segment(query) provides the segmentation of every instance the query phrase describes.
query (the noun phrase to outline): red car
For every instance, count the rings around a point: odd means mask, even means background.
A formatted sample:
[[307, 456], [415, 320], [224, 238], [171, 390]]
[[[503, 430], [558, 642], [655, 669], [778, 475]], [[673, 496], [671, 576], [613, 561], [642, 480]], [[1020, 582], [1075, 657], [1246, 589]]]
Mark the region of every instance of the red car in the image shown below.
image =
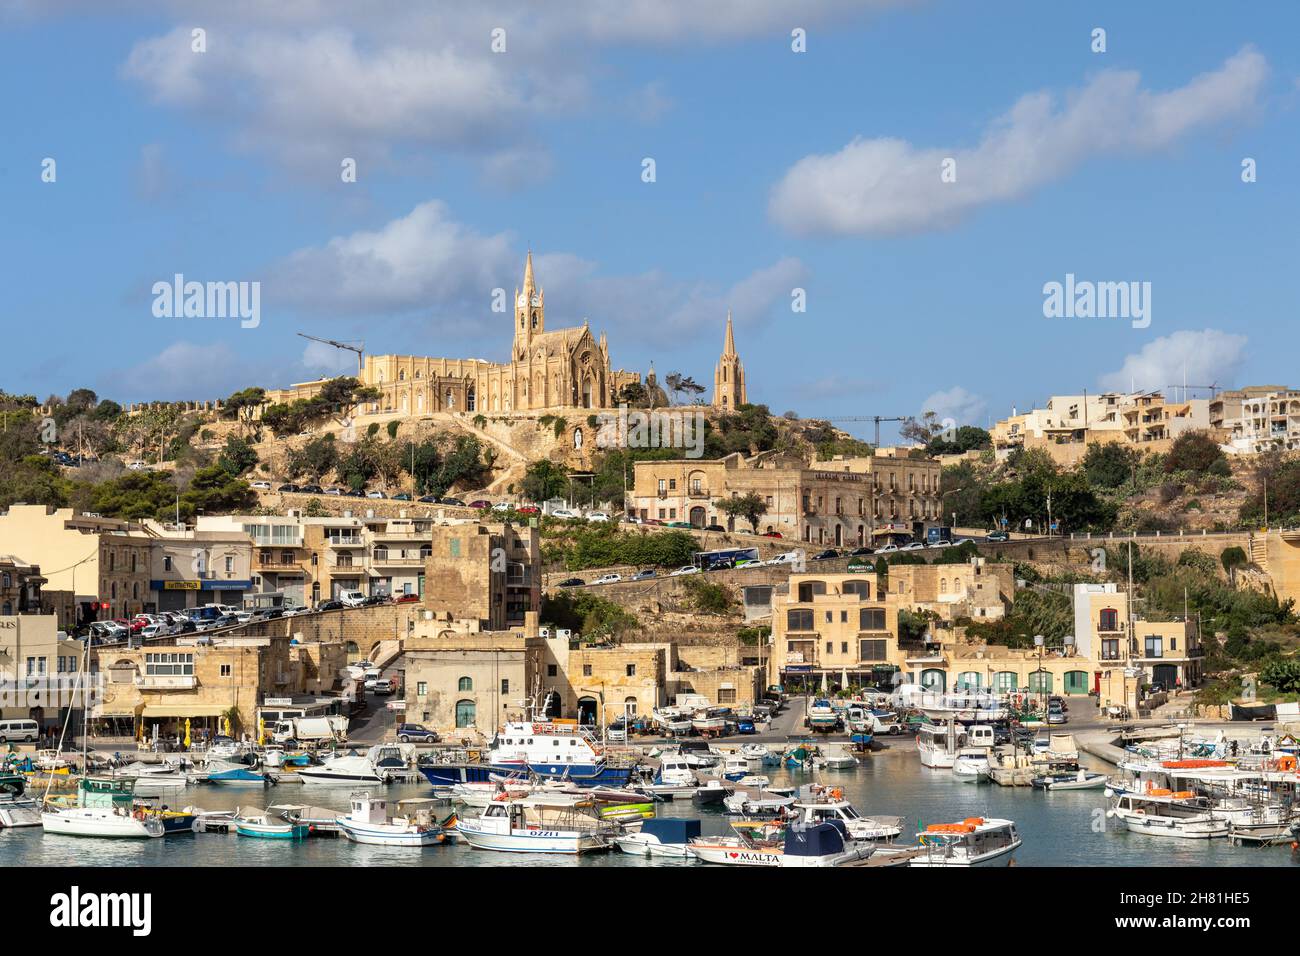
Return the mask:
[[417, 603], [420, 599], [420, 595], [413, 593], [409, 594], [404, 594], [397, 597], [394, 603], [400, 604]]
[[476, 500], [469, 503], [468, 507], [476, 509], [486, 509], [491, 508], [491, 502], [484, 500]]
[[779, 532], [773, 531], [769, 531], [762, 534], [761, 536], [769, 538], [783, 538], [783, 534]]
[[540, 510], [538, 507], [531, 505], [524, 505], [515, 509], [518, 513], [525, 514], [540, 514]]

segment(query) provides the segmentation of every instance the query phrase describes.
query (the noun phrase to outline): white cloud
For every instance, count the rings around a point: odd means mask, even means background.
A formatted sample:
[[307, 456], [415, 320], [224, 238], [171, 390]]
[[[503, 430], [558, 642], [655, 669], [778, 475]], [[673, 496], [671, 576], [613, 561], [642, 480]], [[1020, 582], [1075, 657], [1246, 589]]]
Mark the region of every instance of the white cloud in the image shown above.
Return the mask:
[[[1268, 71], [1264, 56], [1247, 47], [1228, 59], [1219, 69], [1196, 77], [1182, 87], [1164, 93], [1141, 89], [1137, 72], [1102, 72], [1058, 106], [1051, 93], [1039, 92], [1023, 96], [1010, 111], [988, 126], [978, 146], [921, 148], [895, 138], [854, 139], [837, 153], [808, 155], [794, 164], [772, 191], [768, 212], [778, 224], [795, 233], [887, 236], [949, 227], [983, 205], [1021, 198], [1097, 156], [1146, 152], [1164, 148], [1197, 129], [1235, 120], [1254, 107]], [[948, 157], [955, 159], [955, 182], [941, 181], [941, 166]]]
[[[793, 19], [784, 0], [592, 0], [570, 4], [539, 4], [530, 0], [498, 0], [469, 4], [413, 4], [406, 0], [380, 0], [362, 5], [334, 0], [269, 3], [246, 0], [136, 0], [137, 5], [171, 18], [171, 31], [136, 43], [124, 64], [125, 73], [155, 101], [231, 127], [235, 144], [251, 151], [265, 151], [298, 168], [348, 156], [371, 163], [387, 161], [402, 146], [466, 149], [478, 153], [529, 140], [537, 123], [552, 114], [580, 112], [600, 97], [610, 58], [621, 61], [620, 48], [726, 43], [761, 37], [784, 43], [794, 25], [811, 29], [814, 44], [818, 26], [862, 19], [877, 10], [909, 4], [915, 0], [808, 0]], [[636, 94], [638, 112], [654, 116], [666, 105], [653, 83]], [[207, 29], [207, 52], [192, 53], [190, 31], [197, 22]], [[506, 30], [506, 52], [491, 51], [492, 30]], [[86, 0], [62, 0], [62, 12], [80, 11]]]
[[946, 390], [936, 391], [926, 398], [922, 404], [921, 413], [932, 412], [941, 420], [951, 418], [959, 426], [971, 424], [977, 425], [984, 420], [987, 410], [987, 400], [981, 396], [972, 393], [959, 385]]
[[[452, 219], [444, 202], [430, 201], [380, 227], [333, 238], [323, 245], [299, 250], [274, 267], [265, 298], [270, 302], [330, 316], [429, 316], [425, 331], [447, 335], [482, 334], [484, 327], [511, 322], [505, 314], [491, 312], [494, 288], [503, 288], [508, 297], [521, 282], [524, 253], [508, 233], [484, 235]], [[535, 274], [547, 297], [548, 323], [553, 327], [577, 325], [587, 318], [594, 329], [618, 330], [622, 340], [660, 341], [665, 333], [715, 335], [720, 346], [727, 309], [732, 310], [738, 334], [779, 314], [778, 307], [789, 303], [791, 289], [805, 281], [808, 272], [800, 260], [788, 257], [756, 270], [727, 286], [679, 279], [656, 270], [635, 275], [602, 275], [598, 263], [572, 253], [552, 252], [534, 254]]]
[[1100, 377], [1099, 384], [1103, 390], [1118, 391], [1163, 389], [1186, 382], [1202, 386], [1212, 384], [1228, 385], [1233, 382], [1245, 360], [1246, 337], [1212, 329], [1198, 331], [1183, 330], [1149, 341], [1140, 351], [1127, 355], [1120, 369]]
[[322, 377], [336, 376], [342, 374], [354, 374], [356, 369], [356, 359], [354, 353], [331, 346], [322, 342], [309, 341], [302, 354], [300, 364], [305, 368], [317, 373]]
[[186, 341], [178, 341], [126, 371], [124, 375], [114, 375], [104, 381], [101, 390], [121, 394], [125, 400], [168, 400], [172, 401], [207, 400], [225, 396], [238, 389], [253, 384], [248, 364], [229, 346], [223, 343], [200, 344]]

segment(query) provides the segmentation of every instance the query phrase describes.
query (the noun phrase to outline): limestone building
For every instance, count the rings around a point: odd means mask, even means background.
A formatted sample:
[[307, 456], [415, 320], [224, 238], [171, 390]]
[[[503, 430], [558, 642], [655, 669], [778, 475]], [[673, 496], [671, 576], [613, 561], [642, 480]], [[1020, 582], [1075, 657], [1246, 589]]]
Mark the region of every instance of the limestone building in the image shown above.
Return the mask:
[[[522, 289], [516, 289], [513, 301], [513, 338], [509, 360], [504, 363], [475, 359], [454, 359], [392, 354], [366, 356], [359, 377], [363, 384], [378, 389], [382, 397], [362, 410], [367, 414], [427, 415], [436, 412], [504, 413], [570, 408], [616, 408], [619, 392], [625, 384], [640, 382], [640, 373], [611, 370], [606, 335], [594, 336], [586, 322], [577, 327], [547, 329], [544, 290], [537, 285], [530, 251], [525, 264]], [[285, 402], [314, 395], [327, 380], [318, 380], [267, 393], [268, 403]]]

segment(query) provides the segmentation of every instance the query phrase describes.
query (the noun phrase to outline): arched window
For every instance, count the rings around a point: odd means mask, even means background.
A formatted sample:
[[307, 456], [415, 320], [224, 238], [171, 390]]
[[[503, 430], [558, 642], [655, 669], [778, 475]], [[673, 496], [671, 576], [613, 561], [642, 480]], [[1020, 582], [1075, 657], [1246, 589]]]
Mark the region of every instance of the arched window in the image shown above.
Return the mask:
[[947, 594], [947, 578], [941, 578], [939, 582], [939, 594]]
[[1099, 630], [1104, 631], [1118, 631], [1117, 625], [1118, 621], [1117, 610], [1112, 608], [1108, 608], [1100, 610], [1099, 621]]
[[637, 712], [637, 698], [633, 696], [629, 696], [625, 698], [624, 705], [625, 712], [630, 715], [635, 715]]
[[955, 689], [959, 691], [972, 691], [979, 690], [982, 686], [983, 676], [980, 672], [972, 671], [959, 673], [956, 684]]
[[993, 691], [998, 694], [1006, 694], [1014, 692], [1017, 688], [1018, 684], [1018, 676], [1016, 672], [1006, 671], [1002, 671], [994, 674], [993, 687]]
[[405, 381], [405, 374], [404, 370], [400, 370], [398, 376], [398, 381]]
[[462, 676], [458, 682], [458, 692], [469, 692], [473, 690], [473, 682], [471, 678], [467, 676]]
[[798, 584], [798, 600], [801, 602], [809, 602], [814, 600], [814, 595], [826, 595], [826, 584], [822, 581], [805, 581]]

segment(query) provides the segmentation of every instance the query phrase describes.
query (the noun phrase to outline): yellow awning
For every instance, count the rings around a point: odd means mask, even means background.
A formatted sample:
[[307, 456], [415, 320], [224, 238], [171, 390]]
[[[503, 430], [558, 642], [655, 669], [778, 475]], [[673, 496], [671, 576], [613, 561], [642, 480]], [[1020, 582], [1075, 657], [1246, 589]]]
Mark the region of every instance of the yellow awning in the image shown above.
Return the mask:
[[230, 708], [219, 705], [205, 704], [192, 704], [188, 705], [145, 705], [142, 716], [146, 718], [185, 717], [218, 717], [224, 715]]

